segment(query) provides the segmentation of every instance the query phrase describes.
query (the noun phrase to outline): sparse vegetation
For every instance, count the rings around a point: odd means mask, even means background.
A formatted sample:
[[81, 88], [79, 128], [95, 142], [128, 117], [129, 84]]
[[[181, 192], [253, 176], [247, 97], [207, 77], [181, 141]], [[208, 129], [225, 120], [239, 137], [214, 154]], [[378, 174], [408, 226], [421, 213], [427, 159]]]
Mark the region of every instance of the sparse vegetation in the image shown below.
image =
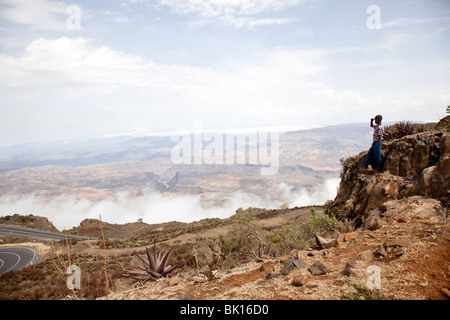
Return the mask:
[[383, 295], [379, 290], [373, 289], [372, 290], [367, 288], [367, 287], [361, 285], [353, 284], [352, 287], [357, 291], [355, 292], [347, 293], [343, 294], [341, 298], [344, 300], [388, 300], [389, 298]]
[[339, 225], [339, 221], [336, 219], [325, 214], [317, 217], [315, 213], [315, 208], [310, 208], [310, 212], [312, 216], [308, 222], [307, 227], [307, 232], [312, 236], [318, 235], [322, 236], [326, 236], [335, 231], [337, 226]]
[[234, 217], [234, 220], [228, 235], [220, 238], [219, 245], [224, 255], [224, 259], [222, 268], [227, 269], [235, 267], [241, 261], [249, 257], [255, 259], [264, 255], [268, 255], [273, 257], [287, 254], [293, 249], [305, 249], [311, 246], [315, 243], [315, 235], [327, 236], [335, 231], [340, 225], [339, 221], [326, 215], [317, 216], [315, 207], [310, 208], [311, 217], [306, 223], [303, 221], [285, 221], [281, 222], [275, 227], [267, 228], [255, 218], [262, 214], [260, 209], [251, 208], [244, 211]]

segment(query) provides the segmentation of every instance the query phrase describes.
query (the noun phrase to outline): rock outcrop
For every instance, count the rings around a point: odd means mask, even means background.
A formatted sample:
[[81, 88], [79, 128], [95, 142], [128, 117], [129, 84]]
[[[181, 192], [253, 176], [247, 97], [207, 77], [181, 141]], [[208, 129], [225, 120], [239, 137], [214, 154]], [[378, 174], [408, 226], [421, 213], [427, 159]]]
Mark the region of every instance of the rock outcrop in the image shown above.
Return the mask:
[[329, 210], [330, 214], [340, 219], [356, 219], [359, 225], [365, 221], [374, 210], [378, 209], [385, 203], [392, 200], [396, 200], [418, 195], [446, 201], [450, 192], [450, 133], [441, 131], [430, 132], [414, 134], [383, 144], [382, 151], [383, 168], [381, 173], [362, 167], [367, 151], [361, 153], [344, 161], [341, 177], [341, 181], [337, 195]]
[[15, 214], [13, 215], [7, 215], [0, 218], [0, 224], [16, 226], [35, 229], [43, 231], [54, 232], [56, 233], [60, 231], [46, 218], [34, 215], [30, 214], [31, 215], [23, 215]]

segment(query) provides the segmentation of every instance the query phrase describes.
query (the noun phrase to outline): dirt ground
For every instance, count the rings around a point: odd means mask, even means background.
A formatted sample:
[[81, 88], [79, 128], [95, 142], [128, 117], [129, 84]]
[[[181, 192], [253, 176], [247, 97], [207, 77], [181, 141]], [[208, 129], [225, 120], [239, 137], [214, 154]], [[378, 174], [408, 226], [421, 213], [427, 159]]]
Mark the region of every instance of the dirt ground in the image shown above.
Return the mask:
[[[100, 299], [117, 300], [302, 300], [379, 299], [410, 300], [442, 300], [449, 299], [450, 281], [450, 234], [448, 218], [427, 217], [422, 213], [416, 217], [412, 216], [406, 221], [399, 219], [384, 223], [381, 228], [374, 230], [363, 229], [341, 235], [336, 246], [326, 249], [293, 250], [286, 256], [242, 263], [232, 270], [212, 270], [212, 275], [208, 277], [198, 269], [186, 268], [173, 277], [144, 283], [125, 278], [114, 279], [114, 288], [110, 294]], [[219, 224], [215, 227], [194, 229], [190, 232], [183, 233], [166, 241], [170, 244], [201, 240], [206, 243], [226, 234], [231, 226]], [[309, 208], [288, 209], [281, 214], [275, 212], [257, 220], [267, 227], [275, 226], [284, 221], [299, 219], [306, 221], [310, 218]], [[79, 254], [91, 255], [103, 257], [105, 252], [98, 244], [99, 240], [78, 241]], [[134, 252], [144, 252], [145, 246], [127, 248], [110, 248], [106, 250], [107, 259]], [[286, 275], [279, 273], [287, 259], [303, 259], [307, 266], [301, 269], [295, 268]], [[51, 245], [33, 242], [25, 245], [38, 247], [43, 257], [54, 249]], [[308, 268], [318, 261], [326, 267], [325, 274], [313, 275]], [[375, 254], [383, 245], [394, 251], [379, 256]], [[350, 275], [344, 275], [346, 264], [351, 261], [355, 264]], [[379, 286], [371, 290], [367, 289], [370, 284], [374, 285], [379, 278]], [[322, 214], [323, 210], [318, 207], [317, 214]], [[380, 274], [373, 273], [374, 267]], [[114, 233], [114, 225], [109, 231]]]
[[[376, 230], [361, 230], [350, 233], [334, 247], [322, 250], [293, 251], [290, 256], [295, 258], [300, 257], [310, 266], [318, 260], [326, 266], [326, 274], [313, 276], [307, 267], [301, 269], [295, 268], [289, 274], [269, 279], [271, 274], [278, 273], [289, 256], [246, 263], [226, 272], [216, 271], [213, 278], [208, 279], [194, 270], [184, 270], [174, 277], [161, 279], [143, 284], [134, 282], [128, 279], [121, 279], [117, 284], [115, 291], [104, 299], [134, 299], [168, 300], [219, 300], [224, 299], [239, 300], [252, 299], [290, 300], [373, 299], [416, 300], [433, 300], [450, 299], [447, 293], [450, 288], [450, 236], [448, 219], [414, 219], [407, 223], [394, 221]], [[397, 250], [378, 257], [374, 254], [381, 245], [392, 243], [391, 248], [404, 250], [399, 254]], [[344, 274], [345, 265], [352, 260], [355, 266], [350, 277]], [[267, 224], [276, 223], [287, 217], [279, 216], [264, 222]], [[217, 236], [223, 229], [207, 231]], [[304, 213], [292, 212], [291, 218]], [[378, 275], [379, 285], [375, 282]], [[373, 273], [374, 267], [379, 273]], [[370, 285], [373, 290], [367, 290]]]

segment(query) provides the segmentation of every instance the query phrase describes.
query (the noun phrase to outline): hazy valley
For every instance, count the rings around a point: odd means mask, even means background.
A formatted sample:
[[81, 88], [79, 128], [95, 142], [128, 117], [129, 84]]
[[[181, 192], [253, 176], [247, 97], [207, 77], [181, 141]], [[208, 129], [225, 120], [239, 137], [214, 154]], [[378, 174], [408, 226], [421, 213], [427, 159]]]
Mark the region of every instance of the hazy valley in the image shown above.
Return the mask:
[[[122, 136], [91, 140], [53, 142], [4, 147], [0, 147], [0, 215], [17, 213], [49, 216], [60, 229], [64, 220], [71, 225], [89, 216], [96, 217], [101, 214], [108, 220], [115, 220], [120, 215], [119, 222], [135, 221], [140, 218], [150, 222], [161, 222], [174, 220], [189, 221], [213, 216], [227, 217], [240, 207], [255, 206], [278, 208], [282, 205], [297, 205], [322, 204], [325, 200], [333, 198], [337, 187], [341, 164], [339, 160], [369, 148], [371, 131], [367, 124], [350, 124], [323, 128], [290, 132], [280, 135], [279, 144], [279, 169], [276, 175], [262, 176], [258, 164], [191, 164], [175, 165], [171, 159], [171, 152], [176, 143], [169, 137], [146, 136], [138, 137]], [[85, 217], [77, 217], [82, 212]]]

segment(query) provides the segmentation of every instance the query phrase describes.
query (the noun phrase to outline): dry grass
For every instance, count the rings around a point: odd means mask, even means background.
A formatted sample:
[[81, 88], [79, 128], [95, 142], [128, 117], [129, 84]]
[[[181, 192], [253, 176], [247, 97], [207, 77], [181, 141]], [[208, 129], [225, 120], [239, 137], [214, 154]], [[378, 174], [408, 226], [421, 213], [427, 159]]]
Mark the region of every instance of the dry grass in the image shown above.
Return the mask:
[[[85, 245], [82, 241], [66, 240], [51, 243], [53, 250], [47, 254], [47, 259], [39, 264], [31, 266], [19, 271], [12, 271], [2, 275], [0, 278], [0, 300], [43, 300], [78, 299], [94, 299], [105, 296], [114, 288], [114, 284], [117, 279], [122, 278], [124, 266], [129, 264], [132, 259], [131, 253], [113, 257], [105, 261], [104, 257], [87, 253], [80, 253]], [[71, 290], [67, 288], [66, 282], [69, 275], [66, 273], [67, 267], [73, 264], [79, 266], [81, 270], [81, 290]], [[105, 269], [109, 272], [105, 275]]]

